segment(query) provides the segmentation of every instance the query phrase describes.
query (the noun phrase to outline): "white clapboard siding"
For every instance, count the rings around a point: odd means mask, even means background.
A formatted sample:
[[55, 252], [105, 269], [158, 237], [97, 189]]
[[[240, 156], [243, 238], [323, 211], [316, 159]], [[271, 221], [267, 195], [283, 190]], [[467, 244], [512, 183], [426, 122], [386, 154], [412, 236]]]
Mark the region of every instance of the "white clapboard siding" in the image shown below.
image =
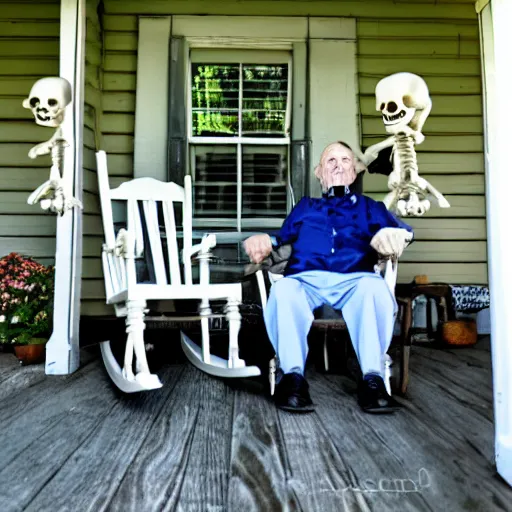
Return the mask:
[[398, 282], [403, 283], [411, 282], [416, 275], [428, 275], [430, 282], [438, 282], [464, 284], [478, 284], [482, 285], [487, 284], [488, 280], [487, 273], [487, 263], [420, 263], [402, 263], [399, 265], [398, 278]]
[[134, 132], [135, 115], [132, 113], [104, 113], [102, 117], [101, 128], [102, 133], [107, 134], [127, 134], [132, 135]]
[[432, 1], [418, 4], [410, 2], [405, 5], [395, 0], [364, 0], [324, 1], [320, 0], [298, 1], [290, 0], [270, 1], [266, 0], [241, 2], [237, 0], [224, 0], [220, 2], [208, 2], [188, 0], [175, 0], [171, 2], [132, 0], [125, 0], [121, 2], [114, 0], [107, 0], [106, 5], [106, 13], [111, 14], [151, 15], [174, 14], [199, 14], [262, 16], [347, 16], [359, 18], [384, 19], [427, 20], [435, 19], [447, 20], [459, 19], [468, 20], [475, 19], [474, 4], [453, 2], [448, 3]]
[[[23, 214], [30, 215], [38, 212], [34, 210], [34, 206], [27, 204], [27, 192], [11, 191], [7, 192], [3, 191], [0, 194], [0, 215], [9, 215], [9, 213], [15, 215], [21, 215]], [[96, 213], [99, 206], [99, 202], [97, 194], [92, 194], [88, 192], [84, 192], [83, 200], [84, 212], [89, 213]]]
[[[443, 76], [429, 75], [428, 80], [429, 90], [432, 95], [480, 94], [482, 91], [482, 84], [479, 76], [459, 76], [455, 78], [451, 76]], [[359, 81], [359, 90], [361, 95], [373, 95], [375, 90], [376, 83], [386, 75], [380, 75], [373, 73], [369, 74], [361, 74]]]
[[[432, 133], [424, 135], [428, 136], [422, 144], [417, 146], [417, 152], [420, 153], [432, 152], [437, 153], [450, 151], [468, 153], [481, 153], [483, 150], [483, 135], [466, 134], [462, 135], [444, 134]], [[383, 136], [379, 136], [363, 137], [363, 145], [366, 147], [381, 141]]]
[[[480, 136], [483, 132], [482, 116], [439, 116], [431, 115], [426, 121], [423, 132], [430, 140], [430, 136], [443, 135], [464, 135], [471, 134]], [[373, 116], [362, 116], [362, 122], [363, 132], [367, 137], [374, 136], [384, 137], [386, 135], [381, 118]], [[421, 145], [418, 149], [422, 149]]]
[[97, 299], [87, 299], [82, 292], [81, 309], [81, 315], [86, 316], [114, 316], [115, 313], [113, 305], [106, 305], [105, 300]]
[[103, 91], [136, 91], [136, 73], [122, 72], [105, 72], [103, 79]]
[[[17, 236], [24, 237], [45, 237], [55, 235], [55, 219], [54, 214], [46, 213], [40, 213], [36, 211], [36, 213], [29, 215], [22, 214], [18, 215], [0, 215], [0, 233], [2, 233], [2, 237], [13, 237]], [[103, 236], [103, 230], [100, 215], [84, 214], [84, 235], [88, 235]]]
[[[444, 195], [450, 204], [450, 208], [433, 208], [425, 214], [424, 218], [449, 218], [453, 219], [458, 218], [485, 218], [485, 195]], [[374, 199], [379, 201], [383, 200], [386, 195], [384, 192], [374, 192], [366, 194]]]
[[406, 262], [431, 262], [476, 263], [485, 263], [487, 260], [487, 249], [485, 241], [439, 241], [434, 244], [429, 241], [414, 241], [405, 251], [399, 263]]
[[[485, 194], [485, 178], [483, 174], [468, 174], [464, 175], [456, 174], [428, 174], [422, 171], [421, 175], [431, 183], [432, 185], [445, 194]], [[388, 192], [387, 184], [388, 178], [387, 176], [375, 174], [377, 175], [370, 175], [365, 181], [365, 192]]]

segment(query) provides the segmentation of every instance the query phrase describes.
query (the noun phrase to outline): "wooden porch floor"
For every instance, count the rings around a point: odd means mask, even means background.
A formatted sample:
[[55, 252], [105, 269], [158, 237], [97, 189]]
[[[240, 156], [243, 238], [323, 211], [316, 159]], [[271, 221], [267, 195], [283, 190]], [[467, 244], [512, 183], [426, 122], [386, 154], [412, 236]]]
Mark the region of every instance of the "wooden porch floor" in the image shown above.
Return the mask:
[[0, 511], [7, 512], [24, 510], [42, 512], [81, 511], [269, 511], [292, 510], [317, 511], [489, 511], [512, 510], [512, 490], [496, 475], [493, 463], [492, 391], [488, 340], [482, 340], [476, 348], [442, 351], [413, 346], [409, 399], [403, 401], [404, 409], [394, 416], [372, 416], [361, 414], [355, 402], [353, 382], [343, 377], [309, 372], [309, 379], [317, 413], [301, 416], [278, 412], [257, 383], [228, 382], [209, 377], [188, 364], [164, 365], [160, 373], [165, 383], [164, 389], [138, 396], [124, 396], [114, 390], [96, 353], [84, 352], [82, 369], [68, 377], [45, 377], [42, 366], [18, 368], [13, 355], [0, 353]]

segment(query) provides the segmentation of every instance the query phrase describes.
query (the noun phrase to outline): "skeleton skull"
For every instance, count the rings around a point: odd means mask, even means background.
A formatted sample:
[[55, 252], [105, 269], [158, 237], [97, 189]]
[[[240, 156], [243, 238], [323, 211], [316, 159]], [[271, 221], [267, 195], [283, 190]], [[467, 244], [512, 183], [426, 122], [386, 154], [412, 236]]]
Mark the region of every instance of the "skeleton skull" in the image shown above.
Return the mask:
[[383, 120], [386, 130], [389, 134], [416, 132], [421, 133], [424, 124], [430, 112], [432, 105], [427, 85], [423, 79], [417, 75], [410, 73], [403, 72], [391, 75], [379, 81], [376, 87], [376, 110], [381, 111]]
[[65, 108], [71, 101], [71, 87], [69, 83], [66, 79], [59, 77], [47, 77], [39, 80], [34, 84], [27, 99], [23, 100], [23, 107], [31, 110], [38, 125], [50, 127], [59, 127], [64, 120]]

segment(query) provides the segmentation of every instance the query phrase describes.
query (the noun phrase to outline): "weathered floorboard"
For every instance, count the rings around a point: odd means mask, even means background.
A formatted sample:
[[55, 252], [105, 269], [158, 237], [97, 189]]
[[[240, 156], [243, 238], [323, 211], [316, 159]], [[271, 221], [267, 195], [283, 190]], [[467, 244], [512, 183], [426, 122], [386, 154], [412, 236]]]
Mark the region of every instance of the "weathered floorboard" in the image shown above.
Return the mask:
[[200, 388], [201, 401], [193, 438], [191, 442], [190, 452], [177, 505], [168, 504], [162, 511], [176, 510], [185, 512], [206, 511], [224, 511], [227, 499], [232, 422], [234, 395], [228, 387], [221, 379], [200, 375], [199, 370], [193, 370], [197, 374], [196, 383]]
[[[290, 465], [292, 474], [289, 483], [303, 511], [341, 511], [346, 509], [346, 497], [343, 490], [350, 487], [352, 483], [351, 469], [343, 463], [330, 437], [324, 428], [317, 414], [295, 415], [280, 410], [279, 417], [282, 431], [285, 441], [287, 457]], [[368, 510], [365, 498], [361, 495], [356, 497], [358, 510]]]
[[152, 427], [151, 433], [145, 440], [108, 507], [109, 512], [137, 512], [147, 509], [149, 503], [151, 510], [173, 509], [177, 505], [184, 479], [185, 472], [191, 456], [192, 441], [194, 438], [199, 415], [202, 410], [201, 389], [208, 377], [191, 366], [186, 366], [173, 391], [168, 397]]
[[[341, 388], [341, 377], [314, 375], [312, 381], [313, 399], [319, 402], [317, 410], [340, 453], [345, 454], [357, 478], [357, 486], [352, 492], [363, 492], [370, 502], [372, 510], [385, 510], [389, 507], [395, 510], [506, 510], [512, 495], [511, 490], [494, 476], [491, 420], [476, 412], [470, 398], [465, 402], [459, 401], [456, 395], [440, 388], [434, 372], [427, 378], [423, 377], [422, 353], [432, 353], [430, 349], [413, 347], [412, 376], [408, 400], [403, 401], [404, 409], [392, 417], [378, 417], [360, 414], [353, 397], [344, 397]], [[464, 352], [459, 355], [463, 367]]]
[[121, 396], [104, 421], [98, 425], [87, 439], [63, 465], [25, 510], [37, 512], [61, 510], [88, 511], [100, 512], [107, 509], [110, 501], [121, 482], [128, 468], [135, 458], [143, 442], [151, 433], [154, 422], [167, 398], [173, 391], [174, 386], [183, 368], [169, 367], [163, 371], [166, 386], [150, 393]]
[[292, 474], [286, 458], [284, 441], [279, 422], [277, 410], [272, 402], [257, 392], [242, 385], [234, 386], [236, 390], [233, 417], [233, 426], [231, 456], [231, 465], [228, 495], [228, 511], [233, 512], [243, 510], [247, 512], [270, 512], [280, 510], [296, 511], [301, 510], [288, 483]]
[[[24, 510], [68, 460], [73, 457], [84, 441], [89, 438], [97, 425], [109, 414], [117, 399], [101, 369], [97, 363], [87, 371], [82, 370], [80, 379], [62, 379], [43, 388], [27, 389], [2, 402], [2, 410], [7, 411], [16, 407], [17, 413], [0, 422], [3, 434], [0, 478], [2, 483], [0, 491], [0, 510], [7, 512]], [[83, 387], [77, 388], [72, 386], [77, 380], [82, 381]], [[53, 510], [49, 504], [47, 509], [42, 506], [37, 510]]]
[[85, 368], [70, 378], [47, 379], [46, 385], [26, 389], [19, 393], [12, 394], [0, 403], [2, 414], [0, 418], [0, 428], [3, 433], [3, 439], [1, 451], [2, 464], [6, 465], [56, 422], [60, 421], [61, 417], [75, 405], [78, 387], [72, 385], [81, 380], [85, 384], [91, 382], [91, 386], [83, 386], [92, 389], [80, 394], [91, 396], [101, 395], [109, 392], [108, 385], [101, 369], [95, 364]]
[[[404, 411], [392, 416], [369, 416], [361, 413], [356, 402], [352, 383], [341, 377], [315, 375], [311, 383], [312, 397], [317, 406], [317, 413], [323, 426], [345, 465], [350, 470], [350, 479], [345, 485], [323, 490], [327, 493], [343, 495], [344, 508], [338, 510], [361, 510], [360, 503], [364, 502], [368, 510], [437, 510], [428, 506], [421, 490], [414, 492], [419, 485], [419, 472], [422, 467], [414, 459], [415, 445], [404, 443], [399, 450], [393, 450], [390, 445], [391, 440], [381, 430], [387, 426], [393, 429], [397, 419]], [[394, 435], [401, 437], [399, 431]]]
[[[44, 365], [43, 363], [39, 364], [25, 366], [21, 366], [14, 354], [0, 354], [0, 408], [2, 408], [1, 401], [5, 398], [9, 397], [11, 394], [20, 392], [25, 388], [33, 386], [46, 380]], [[82, 369], [91, 362], [94, 355], [85, 351], [81, 351], [81, 367]], [[67, 377], [51, 377], [50, 380], [57, 382]]]

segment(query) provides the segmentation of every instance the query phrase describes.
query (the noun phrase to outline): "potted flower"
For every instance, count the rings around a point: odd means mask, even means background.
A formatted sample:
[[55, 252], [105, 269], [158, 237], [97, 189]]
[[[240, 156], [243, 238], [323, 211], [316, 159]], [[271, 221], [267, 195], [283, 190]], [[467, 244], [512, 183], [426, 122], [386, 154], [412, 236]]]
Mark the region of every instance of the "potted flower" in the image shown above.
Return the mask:
[[12, 253], [0, 259], [0, 343], [9, 343], [14, 345], [14, 351], [22, 363], [28, 364], [34, 362], [38, 362], [43, 359], [45, 346], [51, 332], [51, 322], [53, 306], [54, 278], [54, 267], [47, 267], [30, 258], [24, 257], [16, 253]]

